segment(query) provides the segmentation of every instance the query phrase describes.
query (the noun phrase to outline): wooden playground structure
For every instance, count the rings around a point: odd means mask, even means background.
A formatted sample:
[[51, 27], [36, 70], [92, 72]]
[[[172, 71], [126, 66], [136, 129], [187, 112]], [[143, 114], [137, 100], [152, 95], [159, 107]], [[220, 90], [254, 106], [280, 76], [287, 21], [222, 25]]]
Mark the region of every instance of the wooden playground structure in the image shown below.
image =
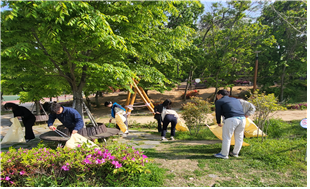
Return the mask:
[[139, 95], [145, 104], [145, 105], [142, 106], [147, 106], [147, 107], [154, 115], [154, 106], [152, 102], [150, 100], [142, 87], [138, 86], [139, 81], [133, 79], [133, 85], [130, 85], [131, 90], [133, 87], [134, 89], [134, 94], [131, 94], [131, 93], [129, 90], [128, 93], [125, 107], [127, 115], [130, 116], [132, 109], [133, 111], [134, 104], [136, 97], [137, 93]]

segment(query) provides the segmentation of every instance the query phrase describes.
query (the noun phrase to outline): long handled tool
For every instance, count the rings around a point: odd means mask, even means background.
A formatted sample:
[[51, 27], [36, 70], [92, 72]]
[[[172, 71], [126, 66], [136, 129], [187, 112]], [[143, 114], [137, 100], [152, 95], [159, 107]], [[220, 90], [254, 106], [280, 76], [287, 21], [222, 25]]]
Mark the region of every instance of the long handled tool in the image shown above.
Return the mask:
[[59, 135], [64, 138], [68, 140], [70, 137], [68, 135], [57, 129], [53, 130]]

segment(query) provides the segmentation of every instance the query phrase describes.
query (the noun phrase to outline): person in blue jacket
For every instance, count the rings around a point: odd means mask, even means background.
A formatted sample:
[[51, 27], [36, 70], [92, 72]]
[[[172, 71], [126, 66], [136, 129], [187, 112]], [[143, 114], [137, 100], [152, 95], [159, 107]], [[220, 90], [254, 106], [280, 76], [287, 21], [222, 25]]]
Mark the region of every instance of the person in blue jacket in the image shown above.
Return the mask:
[[[126, 111], [122, 106], [115, 102], [113, 103], [110, 101], [106, 101], [105, 104], [106, 107], [110, 107], [111, 109], [111, 117], [109, 121], [110, 124], [112, 120], [112, 118], [115, 118], [115, 115], [118, 114], [122, 116], [124, 116], [122, 117], [126, 119], [124, 120], [123, 120], [126, 126], [126, 131], [123, 136], [127, 136], [125, 135], [129, 134], [128, 127], [128, 123]], [[116, 128], [120, 130], [119, 126], [117, 125], [116, 124]]]
[[61, 106], [59, 103], [53, 103], [51, 106], [51, 114], [49, 115], [48, 126], [51, 130], [55, 130], [56, 128], [53, 124], [56, 118], [66, 127], [70, 130], [68, 131], [73, 134], [78, 133], [79, 130], [83, 128], [84, 124], [83, 120], [81, 116], [78, 111], [73, 108]]
[[[218, 158], [228, 159], [228, 155], [232, 156], [237, 157], [242, 147], [245, 125], [246, 121], [244, 111], [243, 113], [243, 108], [239, 100], [235, 98], [229, 97], [229, 92], [224, 89], [218, 91], [216, 96], [218, 100], [217, 100], [215, 104], [216, 114], [216, 119], [219, 127], [223, 127], [222, 132], [222, 148], [220, 153], [213, 155]], [[229, 153], [231, 138], [234, 133], [235, 143], [233, 151]], [[224, 116], [223, 124], [221, 124], [221, 116]]]

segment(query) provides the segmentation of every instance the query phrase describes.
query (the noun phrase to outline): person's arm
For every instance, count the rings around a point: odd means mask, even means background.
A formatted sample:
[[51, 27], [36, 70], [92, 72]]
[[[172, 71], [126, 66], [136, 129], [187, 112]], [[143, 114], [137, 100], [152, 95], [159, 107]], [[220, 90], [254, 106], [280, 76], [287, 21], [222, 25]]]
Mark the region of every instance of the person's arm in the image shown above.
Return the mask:
[[56, 128], [57, 127], [53, 126], [53, 124], [56, 118], [56, 114], [52, 114], [52, 112], [49, 116], [48, 122], [46, 123], [48, 123], [48, 127], [52, 130], [55, 130]]
[[71, 112], [70, 110], [70, 112], [74, 118], [76, 125], [75, 123], [75, 127], [73, 131], [72, 130], [72, 134], [76, 133], [81, 129], [83, 128], [84, 124], [83, 120], [81, 116], [78, 111], [73, 111]]
[[222, 111], [221, 106], [219, 101], [217, 101], [215, 105], [216, 111], [216, 118], [218, 126], [222, 127], [220, 126], [222, 126], [221, 121], [221, 113]]

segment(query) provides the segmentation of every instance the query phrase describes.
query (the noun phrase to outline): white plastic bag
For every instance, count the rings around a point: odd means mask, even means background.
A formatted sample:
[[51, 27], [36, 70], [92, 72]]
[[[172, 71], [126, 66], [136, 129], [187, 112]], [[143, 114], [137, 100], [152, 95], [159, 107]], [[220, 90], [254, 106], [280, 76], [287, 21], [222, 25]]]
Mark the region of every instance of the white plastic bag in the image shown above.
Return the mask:
[[70, 148], [68, 149], [73, 149], [77, 147], [79, 146], [77, 145], [82, 145], [83, 143], [87, 143], [87, 146], [90, 147], [97, 146], [96, 144], [79, 134], [77, 133], [73, 134], [72, 134], [70, 139], [66, 142], [65, 147]]
[[10, 121], [12, 122], [12, 126], [11, 124], [10, 128], [4, 137], [1, 143], [1, 144], [8, 143], [16, 143], [25, 142], [24, 133], [20, 123], [17, 117], [13, 118], [11, 118]]

